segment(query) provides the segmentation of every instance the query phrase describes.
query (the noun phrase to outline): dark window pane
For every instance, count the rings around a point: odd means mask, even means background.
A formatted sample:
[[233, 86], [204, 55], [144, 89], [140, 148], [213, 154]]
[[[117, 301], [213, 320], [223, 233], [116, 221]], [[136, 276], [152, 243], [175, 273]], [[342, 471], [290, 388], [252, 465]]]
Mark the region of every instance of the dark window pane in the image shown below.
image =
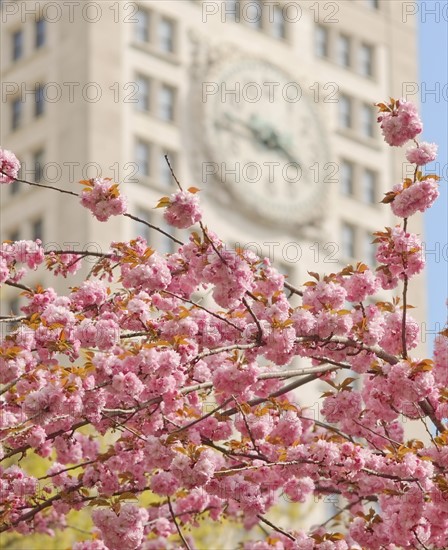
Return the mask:
[[45, 43], [45, 37], [46, 23], [44, 19], [41, 19], [36, 22], [35, 31], [35, 44], [36, 48], [38, 48], [42, 47]]
[[23, 32], [19, 30], [13, 33], [12, 38], [13, 45], [12, 46], [12, 54], [13, 60], [18, 60], [23, 54]]

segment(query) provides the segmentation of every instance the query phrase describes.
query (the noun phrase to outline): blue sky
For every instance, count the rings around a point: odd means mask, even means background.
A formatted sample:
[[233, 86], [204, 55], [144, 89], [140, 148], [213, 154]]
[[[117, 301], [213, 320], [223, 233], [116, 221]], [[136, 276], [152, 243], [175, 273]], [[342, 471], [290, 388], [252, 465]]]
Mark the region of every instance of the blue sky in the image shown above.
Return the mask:
[[[431, 1], [419, 2], [420, 11], [419, 15], [420, 91], [419, 97], [424, 125], [423, 140], [438, 143], [439, 147], [438, 166], [434, 164], [427, 167], [433, 172], [435, 167], [443, 178], [440, 182], [441, 195], [435, 205], [428, 212], [425, 219], [427, 251], [428, 279], [429, 328], [435, 329], [437, 324], [443, 329], [447, 315], [445, 302], [448, 297], [448, 197], [448, 78], [448, 10], [447, 1]], [[430, 94], [428, 90], [440, 90], [440, 98]], [[436, 15], [430, 13], [431, 8], [436, 10]], [[437, 254], [430, 254], [430, 250], [435, 250]], [[437, 22], [437, 11], [440, 16]]]

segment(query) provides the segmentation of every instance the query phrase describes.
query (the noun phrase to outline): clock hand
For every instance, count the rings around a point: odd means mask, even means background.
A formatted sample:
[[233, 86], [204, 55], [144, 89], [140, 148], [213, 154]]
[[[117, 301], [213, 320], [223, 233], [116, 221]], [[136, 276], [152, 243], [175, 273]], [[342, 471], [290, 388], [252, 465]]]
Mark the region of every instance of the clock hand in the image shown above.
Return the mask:
[[287, 158], [292, 163], [297, 164], [300, 168], [300, 164], [294, 157], [283, 143], [281, 138], [276, 130], [271, 126], [265, 123], [264, 128], [260, 128], [256, 119], [252, 117], [250, 123], [247, 125], [254, 135], [257, 140], [269, 150], [277, 150]]
[[[292, 163], [297, 164], [300, 168], [300, 164], [285, 146], [281, 143], [281, 139], [279, 135], [272, 126], [264, 125], [264, 128], [260, 126], [255, 117], [251, 117], [250, 121], [248, 122], [236, 117], [229, 113], [225, 113], [225, 118], [230, 122], [240, 125], [250, 131], [251, 136], [244, 133], [238, 132], [239, 135], [248, 139], [252, 136], [260, 144], [265, 148], [273, 151], [277, 150]], [[216, 122], [217, 126], [230, 131], [231, 129], [226, 125], [222, 123]]]

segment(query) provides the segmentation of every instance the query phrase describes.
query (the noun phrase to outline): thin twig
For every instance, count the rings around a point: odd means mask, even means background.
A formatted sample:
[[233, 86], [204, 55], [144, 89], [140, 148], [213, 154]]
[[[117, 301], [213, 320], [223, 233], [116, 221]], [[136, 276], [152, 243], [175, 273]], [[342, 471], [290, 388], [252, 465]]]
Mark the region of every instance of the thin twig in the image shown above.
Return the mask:
[[258, 344], [262, 344], [263, 340], [263, 331], [260, 322], [256, 316], [247, 300], [243, 297], [242, 301], [245, 306], [249, 312], [249, 313], [254, 320], [255, 323], [257, 327], [258, 332], [257, 339]]
[[168, 155], [164, 155], [165, 160], [170, 170], [172, 176], [180, 190], [182, 191], [183, 189], [177, 177], [176, 176], [172, 167], [169, 160]]
[[303, 296], [303, 292], [292, 285], [286, 281], [284, 281], [284, 287], [288, 289], [291, 293], [296, 294], [300, 296]]
[[167, 290], [162, 290], [161, 292], [165, 293], [174, 297], [182, 301], [190, 304], [208, 313], [214, 317], [228, 324], [240, 332], [244, 330], [239, 327], [227, 319], [202, 306], [197, 303]]
[[[74, 196], [79, 197], [80, 195], [74, 192], [62, 189], [52, 186], [26, 180], [15, 178], [11, 178], [18, 182], [27, 184], [28, 185], [42, 188], [54, 190], [64, 194], [68, 194]], [[0, 170], [0, 174], [1, 173], [8, 176], [4, 171]]]
[[176, 434], [186, 430], [199, 423], [209, 417], [212, 416], [224, 407], [231, 401], [232, 401], [232, 397], [231, 397], [227, 399], [222, 403], [222, 404], [216, 407], [212, 410], [199, 418], [194, 420], [187, 424], [177, 429], [170, 433], [170, 435], [172, 434]]
[[178, 533], [181, 539], [183, 544], [187, 550], [191, 550], [191, 549], [180, 528], [173, 510], [170, 498], [168, 495], [167, 499], [168, 505], [172, 519], [174, 523]]
[[152, 229], [162, 234], [181, 246], [185, 245], [184, 244], [183, 242], [179, 240], [169, 233], [150, 223], [136, 216], [129, 213], [124, 213], [123, 216], [127, 217], [133, 220], [143, 224]]
[[8, 286], [9, 286], [23, 290], [29, 292], [33, 292], [32, 288], [23, 284], [12, 282], [11, 280], [7, 280], [3, 283], [5, 284]]
[[291, 540], [293, 541], [297, 540], [292, 535], [285, 531], [281, 528], [277, 526], [259, 514], [257, 514], [257, 517], [264, 523], [268, 525], [276, 531], [282, 534]]
[[0, 323], [14, 323], [22, 321], [27, 319], [29, 317], [25, 316], [16, 316], [10, 317], [6, 316], [2, 316], [1, 318], [0, 316]]

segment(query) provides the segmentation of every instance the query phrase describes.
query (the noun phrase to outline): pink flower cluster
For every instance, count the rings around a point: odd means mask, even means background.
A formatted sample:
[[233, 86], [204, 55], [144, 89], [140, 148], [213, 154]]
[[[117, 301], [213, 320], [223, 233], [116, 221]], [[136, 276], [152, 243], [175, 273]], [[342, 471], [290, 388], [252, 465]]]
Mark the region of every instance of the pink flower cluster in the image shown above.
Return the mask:
[[385, 140], [390, 146], [401, 146], [408, 141], [415, 138], [422, 131], [423, 127], [415, 104], [409, 102], [404, 99], [400, 99], [387, 106], [380, 104], [380, 114], [378, 118]]
[[[17, 283], [26, 274], [27, 268], [34, 270], [44, 262], [45, 258], [45, 254], [40, 240], [32, 241], [21, 240], [12, 243], [4, 242], [0, 247], [0, 284], [9, 279], [13, 282]], [[23, 266], [18, 269], [17, 266], [18, 264]]]
[[221, 249], [218, 255], [213, 251], [208, 258], [208, 264], [203, 271], [203, 276], [205, 281], [215, 285], [213, 292], [213, 297], [219, 306], [229, 308], [237, 306], [248, 290], [251, 290], [254, 278], [250, 266], [244, 257], [233, 251]]
[[169, 197], [168, 205], [165, 211], [164, 217], [167, 223], [177, 228], [184, 229], [188, 228], [201, 220], [202, 214], [200, 210], [198, 197], [193, 193], [189, 191], [179, 191]]
[[416, 165], [421, 166], [425, 165], [435, 160], [437, 156], [437, 152], [438, 146], [434, 143], [422, 142], [408, 149], [406, 153], [406, 157], [409, 162]]
[[397, 285], [399, 279], [403, 280], [406, 275], [409, 278], [421, 272], [425, 265], [425, 260], [421, 243], [417, 235], [405, 232], [399, 225], [382, 233], [377, 233], [378, 247], [376, 257], [379, 263], [383, 265], [378, 268], [378, 274], [384, 289], [391, 288]]
[[80, 182], [86, 185], [81, 195], [81, 204], [92, 212], [96, 219], [103, 222], [108, 220], [110, 216], [115, 216], [126, 213], [126, 200], [119, 192], [117, 184], [111, 183], [111, 178], [94, 178]]
[[16, 179], [17, 179], [20, 168], [20, 163], [16, 156], [10, 151], [5, 149], [0, 148], [0, 184], [8, 184], [12, 183]]
[[92, 518], [95, 524], [99, 528], [106, 546], [111, 549], [135, 550], [141, 545], [144, 533], [144, 525], [148, 518], [148, 514], [146, 510], [131, 504], [122, 504], [118, 513], [108, 509], [98, 509], [93, 511]]
[[[91, 540], [75, 543], [74, 550], [156, 550], [195, 545], [191, 529], [201, 521], [218, 522], [227, 519], [248, 530], [257, 526], [279, 501], [310, 503], [337, 493], [343, 500], [339, 525], [324, 523], [306, 532], [283, 520], [270, 528], [268, 537], [257, 530], [260, 540], [242, 543], [245, 550], [315, 550], [448, 548], [448, 459], [447, 328], [436, 337], [433, 360], [418, 356], [419, 326], [398, 296], [376, 295], [380, 287], [404, 292], [399, 283], [423, 270], [422, 246], [418, 237], [397, 226], [375, 234], [379, 267], [376, 272], [361, 262], [326, 276], [311, 272], [312, 281], [290, 283], [267, 261], [248, 251], [229, 250], [217, 236], [202, 226], [173, 254], [158, 254], [142, 239], [112, 244], [109, 253], [92, 255], [95, 263], [86, 281], [76, 280], [65, 296], [52, 289], [25, 287], [22, 297], [24, 320], [0, 319], [7, 333], [0, 338], [0, 458], [8, 462], [0, 471], [0, 490], [4, 503], [1, 530], [50, 535], [75, 523], [78, 510], [91, 515], [94, 526]], [[4, 243], [0, 250], [0, 281], [13, 282], [45, 261], [41, 242]], [[418, 118], [411, 106], [400, 101], [381, 106], [383, 130], [394, 144], [419, 132]], [[408, 180], [385, 200], [409, 213], [434, 199], [417, 169], [414, 181]], [[95, 215], [108, 219], [114, 201], [123, 206], [117, 187], [104, 180], [88, 180], [83, 196]], [[201, 219], [194, 191], [166, 198], [166, 217], [176, 227], [189, 227]], [[79, 256], [64, 251], [47, 256], [46, 268], [64, 276], [72, 275]], [[421, 440], [404, 434], [403, 419], [423, 420], [431, 436]], [[434, 147], [423, 144], [407, 155], [416, 165], [433, 156]], [[39, 479], [26, 472], [32, 452], [48, 465]], [[311, 382], [325, 393], [320, 398], [309, 390]], [[8, 464], [17, 459], [21, 467]]]
[[396, 194], [391, 204], [391, 207], [394, 214], [399, 217], [406, 218], [418, 212], [424, 212], [430, 208], [439, 195], [438, 185], [436, 179], [432, 177], [427, 177], [412, 183], [408, 186], [403, 185], [403, 183], [395, 185], [392, 192]]

